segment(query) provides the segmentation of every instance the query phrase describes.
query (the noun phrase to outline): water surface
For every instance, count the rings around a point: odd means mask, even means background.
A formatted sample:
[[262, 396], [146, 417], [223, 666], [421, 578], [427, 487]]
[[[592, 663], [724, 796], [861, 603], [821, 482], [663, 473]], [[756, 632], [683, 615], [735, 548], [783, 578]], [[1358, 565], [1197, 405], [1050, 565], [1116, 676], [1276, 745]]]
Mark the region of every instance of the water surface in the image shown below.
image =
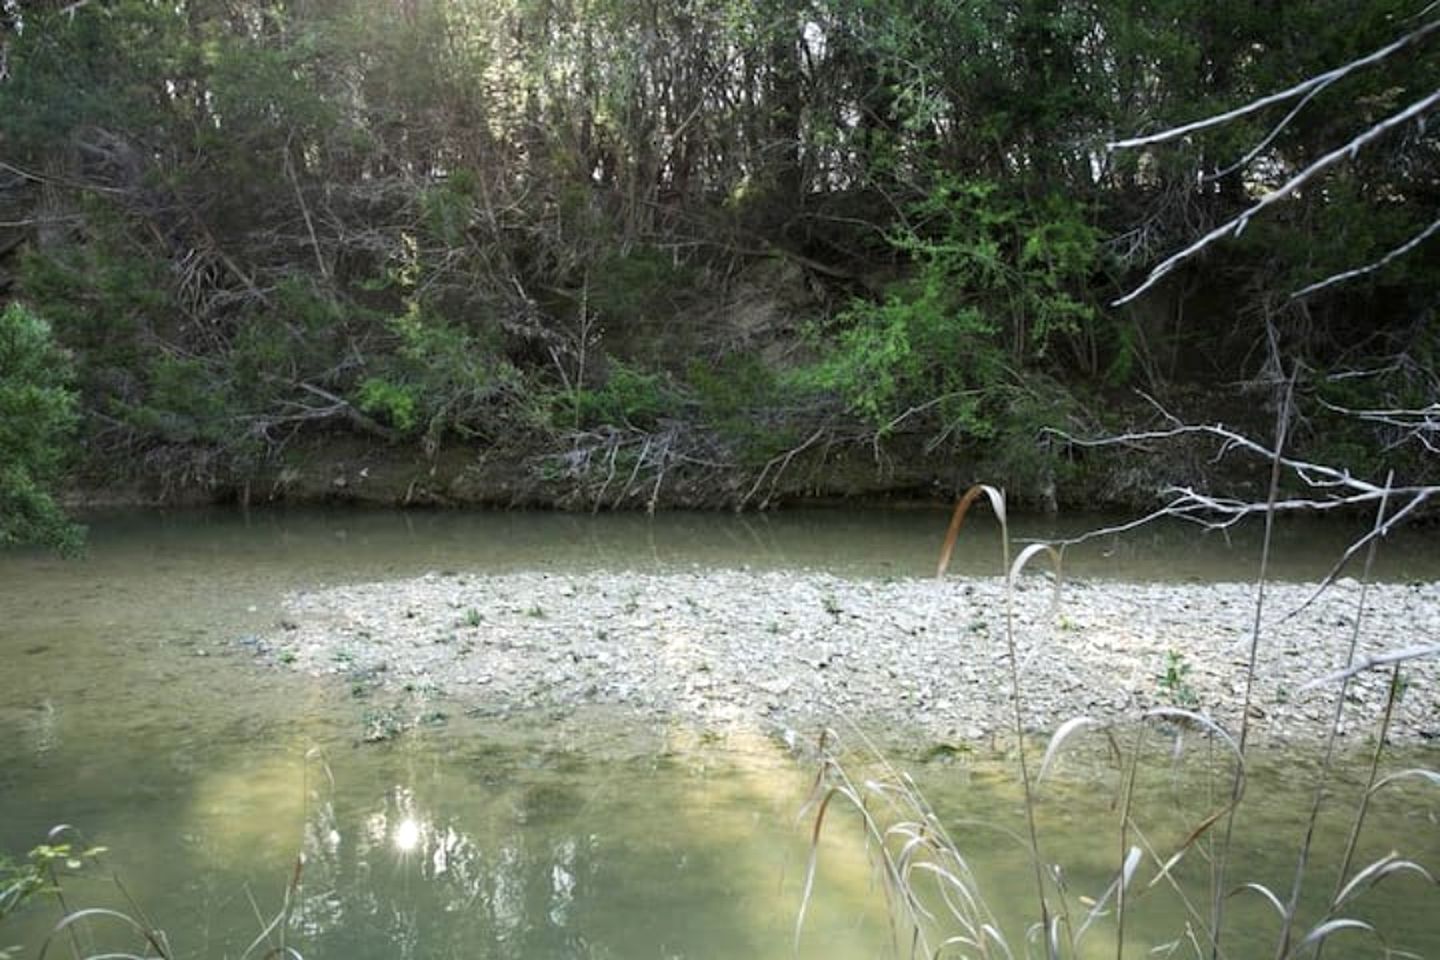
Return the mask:
[[[65, 562], [38, 551], [0, 552], [0, 851], [22, 854], [57, 823], [74, 824], [112, 851], [105, 860], [183, 957], [240, 956], [281, 904], [298, 853], [306, 858], [286, 938], [308, 958], [451, 957], [723, 958], [790, 956], [809, 836], [795, 821], [814, 772], [778, 735], [759, 729], [710, 738], [679, 727], [641, 725], [598, 711], [495, 721], [455, 709], [388, 744], [359, 743], [369, 702], [344, 687], [258, 666], [237, 639], [273, 628], [285, 590], [446, 570], [661, 570], [699, 567], [814, 568], [851, 576], [928, 576], [946, 520], [939, 512], [802, 512], [762, 517], [433, 513], [209, 510], [98, 515], [86, 559]], [[980, 752], [924, 762], [911, 760], [919, 780], [956, 826], [1002, 918], [1018, 930], [1030, 913], [1032, 876], [1009, 834], [1023, 825], [1012, 762]], [[839, 815], [826, 833], [816, 898], [799, 947], [801, 957], [872, 957], [889, 948], [890, 934], [856, 823]], [[1049, 856], [1067, 864], [1076, 893], [1102, 890], [1120, 845], [1113, 768], [1094, 755], [1066, 766], [1041, 807]], [[1226, 539], [1160, 528], [1077, 551], [1070, 568], [1088, 576], [1226, 580], [1251, 577], [1256, 557], [1254, 530]], [[1287, 869], [1308, 803], [1308, 760], [1270, 757], [1257, 770], [1236, 842], [1241, 878], [1288, 889]], [[1174, 766], [1159, 745], [1141, 780], [1137, 817], [1157, 845], [1179, 843], [1215, 787], [1191, 765]], [[1364, 854], [1376, 857], [1393, 848], [1440, 866], [1435, 792], [1407, 788], [1384, 799], [1365, 834]], [[1432, 892], [1400, 875], [1367, 912], [1410, 949], [1440, 951]], [[1282, 526], [1277, 575], [1290, 578], [1319, 576], [1355, 531], [1337, 526]], [[1163, 945], [1185, 928], [1185, 904], [1162, 883], [1130, 924], [1135, 948]], [[1421, 536], [1387, 544], [1380, 575], [1398, 580], [1440, 577], [1440, 559]], [[977, 519], [952, 567], [960, 574], [995, 573], [998, 553], [990, 520]], [[23, 942], [32, 956], [57, 915], [44, 905], [0, 925], [0, 947]], [[1324, 823], [1315, 890], [1328, 893], [1346, 824], [1338, 813]], [[1237, 897], [1237, 944], [1264, 944], [1272, 923], [1262, 903]], [[69, 888], [72, 903], [120, 903], [110, 883], [83, 879]], [[1353, 800], [1360, 774], [1349, 760], [1336, 801]], [[1188, 885], [1206, 881], [1198, 855], [1181, 865]], [[1019, 536], [1052, 536], [1053, 526], [1020, 522]], [[1068, 518], [1062, 535], [1096, 524], [1098, 518]], [[99, 938], [94, 947], [137, 946]]]

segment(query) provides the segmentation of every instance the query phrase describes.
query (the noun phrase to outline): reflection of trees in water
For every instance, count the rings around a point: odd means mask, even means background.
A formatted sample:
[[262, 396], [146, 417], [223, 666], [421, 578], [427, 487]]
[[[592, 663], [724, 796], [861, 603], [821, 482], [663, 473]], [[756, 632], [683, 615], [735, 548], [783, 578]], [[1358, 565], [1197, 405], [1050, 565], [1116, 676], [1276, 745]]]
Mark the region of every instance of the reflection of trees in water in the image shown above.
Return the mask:
[[295, 929], [308, 945], [307, 955], [360, 957], [477, 956], [607, 956], [610, 952], [591, 948], [575, 929], [576, 913], [596, 888], [599, 839], [547, 831], [551, 789], [491, 794], [480, 806], [453, 813], [428, 809], [412, 788], [396, 785], [370, 809], [349, 812], [342, 823], [333, 800], [314, 804], [306, 827], [304, 896], [295, 913]]

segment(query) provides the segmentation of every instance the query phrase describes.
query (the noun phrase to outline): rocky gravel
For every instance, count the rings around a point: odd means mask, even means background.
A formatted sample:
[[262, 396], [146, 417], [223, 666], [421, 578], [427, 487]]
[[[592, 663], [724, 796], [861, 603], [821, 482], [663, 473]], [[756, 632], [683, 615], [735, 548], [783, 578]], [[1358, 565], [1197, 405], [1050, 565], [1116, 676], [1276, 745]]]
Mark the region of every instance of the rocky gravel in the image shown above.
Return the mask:
[[[414, 718], [458, 709], [477, 714], [614, 705], [650, 718], [676, 719], [714, 728], [765, 722], [803, 731], [845, 721], [950, 743], [976, 742], [1014, 729], [1003, 583], [999, 579], [899, 580], [844, 579], [820, 573], [705, 570], [679, 573], [433, 574], [406, 581], [360, 584], [293, 593], [286, 600], [282, 621], [258, 646], [275, 663], [350, 684], [356, 697], [404, 696]], [[1049, 578], [1031, 575], [1014, 595], [1013, 614], [1026, 729], [1043, 734], [1076, 715], [1117, 722], [1157, 707], [1180, 706], [1208, 715], [1230, 730], [1239, 726], [1254, 610], [1254, 585], [1065, 582], [1057, 607]], [[1345, 664], [1361, 586], [1343, 580], [1298, 613], [1313, 585], [1269, 584], [1251, 706], [1251, 737], [1274, 744], [1316, 740], [1329, 727], [1339, 683], [1304, 687]], [[1440, 641], [1440, 583], [1372, 585], [1360, 626], [1357, 658]], [[1413, 743], [1440, 737], [1440, 662], [1433, 658], [1409, 663], [1392, 724], [1392, 741]], [[1348, 689], [1341, 732], [1351, 744], [1373, 737], [1387, 698], [1388, 668], [1358, 674]]]

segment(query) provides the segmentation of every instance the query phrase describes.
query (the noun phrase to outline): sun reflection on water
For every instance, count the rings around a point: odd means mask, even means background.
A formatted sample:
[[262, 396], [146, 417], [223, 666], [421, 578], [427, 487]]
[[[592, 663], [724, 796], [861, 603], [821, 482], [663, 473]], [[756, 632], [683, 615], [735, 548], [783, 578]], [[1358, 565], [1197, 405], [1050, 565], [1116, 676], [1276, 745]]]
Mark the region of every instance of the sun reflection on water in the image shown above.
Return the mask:
[[413, 853], [419, 846], [422, 833], [420, 824], [414, 817], [406, 817], [396, 827], [393, 839], [394, 847], [403, 854]]

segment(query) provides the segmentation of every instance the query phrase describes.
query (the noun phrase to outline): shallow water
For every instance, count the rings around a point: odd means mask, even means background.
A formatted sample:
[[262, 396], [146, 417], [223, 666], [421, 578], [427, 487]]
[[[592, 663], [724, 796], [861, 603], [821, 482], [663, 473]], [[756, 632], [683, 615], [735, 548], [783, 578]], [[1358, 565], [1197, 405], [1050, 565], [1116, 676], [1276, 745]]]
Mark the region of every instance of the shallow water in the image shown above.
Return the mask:
[[[94, 519], [89, 556], [71, 563], [34, 551], [0, 552], [0, 851], [20, 855], [57, 823], [72, 823], [112, 851], [105, 860], [182, 956], [240, 956], [280, 905], [298, 852], [307, 859], [286, 936], [306, 957], [789, 957], [809, 842], [795, 820], [814, 770], [767, 730], [709, 738], [592, 712], [494, 721], [455, 710], [387, 744], [358, 744], [369, 704], [342, 687], [260, 667], [232, 640], [274, 627], [280, 596], [292, 588], [442, 570], [657, 569], [698, 566], [812, 567], [852, 576], [927, 576], [946, 520], [940, 512], [801, 512], [760, 518], [681, 514], [662, 517], [312, 511], [111, 514]], [[1022, 851], [1002, 832], [1023, 827], [1011, 762], [985, 754], [914, 764], [920, 782], [953, 822], [1003, 921], [1018, 929], [1034, 898]], [[854, 822], [838, 817], [826, 832], [816, 899], [799, 946], [801, 957], [869, 957], [885, 952], [891, 939]], [[1110, 768], [1092, 755], [1067, 765], [1041, 807], [1047, 857], [1066, 863], [1077, 893], [1099, 894], [1121, 843]], [[1104, 542], [1071, 558], [1071, 570], [1092, 576], [1233, 579], [1248, 577], [1256, 562], [1253, 533], [1224, 540], [1160, 530]], [[1237, 882], [1262, 881], [1283, 891], [1308, 800], [1307, 760], [1268, 757], [1255, 772], [1237, 838]], [[1205, 812], [1210, 782], [1182, 763], [1178, 773], [1158, 742], [1138, 787], [1137, 822], [1155, 844], [1176, 843]], [[1408, 788], [1386, 797], [1367, 828], [1364, 852], [1375, 857], [1393, 848], [1440, 867], [1439, 791]], [[1412, 877], [1396, 875], [1370, 907], [1398, 947], [1440, 953], [1435, 895]], [[1354, 532], [1336, 527], [1281, 527], [1278, 576], [1317, 577]], [[1136, 900], [1131, 945], [1160, 945], [1184, 930], [1184, 904], [1163, 884]], [[1423, 536], [1387, 544], [1380, 575], [1395, 579], [1440, 578], [1440, 559]], [[993, 526], [984, 518], [967, 531], [953, 570], [991, 574], [997, 566]], [[22, 942], [33, 956], [57, 914], [43, 903], [0, 925], [0, 948]], [[1235, 947], [1265, 942], [1273, 923], [1258, 898], [1236, 897]], [[1328, 892], [1345, 822], [1326, 821], [1315, 888]], [[71, 905], [120, 901], [108, 881], [81, 878], [68, 886]], [[1189, 890], [1202, 887], [1207, 875], [1194, 856], [1179, 867]], [[1352, 758], [1335, 796], [1348, 803], [1359, 778]], [[100, 925], [94, 947], [136, 947], [132, 940], [105, 939]], [[1021, 524], [1019, 536], [1048, 534], [1043, 524]]]

